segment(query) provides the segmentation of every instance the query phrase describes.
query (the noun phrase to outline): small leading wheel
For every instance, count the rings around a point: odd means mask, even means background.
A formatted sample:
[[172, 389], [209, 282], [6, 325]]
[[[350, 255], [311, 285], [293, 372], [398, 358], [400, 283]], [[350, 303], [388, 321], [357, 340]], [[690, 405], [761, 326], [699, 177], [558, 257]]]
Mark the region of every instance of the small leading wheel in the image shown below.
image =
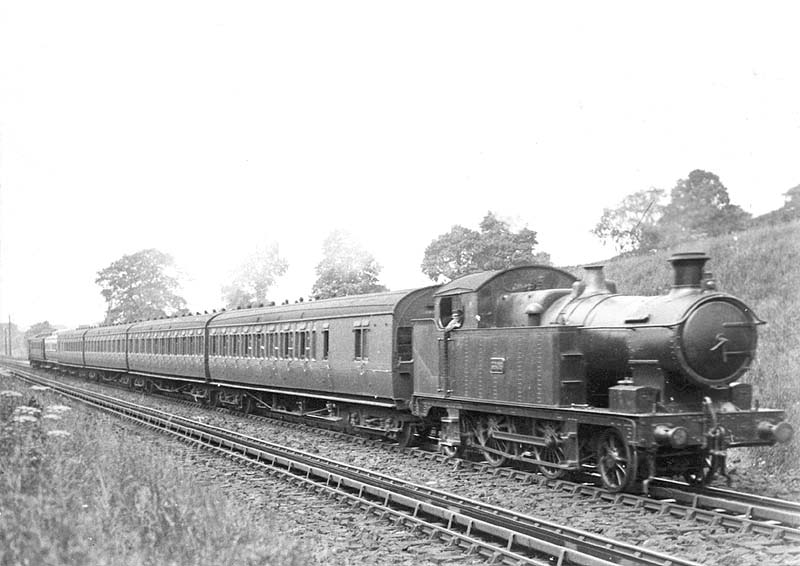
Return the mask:
[[[565, 460], [565, 454], [558, 435], [558, 427], [556, 423], [545, 421], [538, 421], [535, 426], [535, 432], [536, 436], [545, 437], [546, 446], [535, 446], [535, 451], [536, 459], [545, 462], [549, 462], [555, 464], [562, 464]], [[543, 464], [538, 464], [539, 471], [546, 477], [550, 479], [560, 479], [566, 471], [562, 468], [553, 467]]]
[[628, 445], [617, 429], [607, 429], [599, 437], [597, 447], [597, 467], [603, 485], [608, 491], [619, 492], [628, 487], [636, 475], [637, 467], [637, 461], [636, 452]]
[[499, 440], [493, 437], [493, 432], [515, 432], [515, 428], [512, 421], [509, 417], [489, 415], [480, 417], [476, 425], [475, 432], [476, 438], [483, 454], [485, 461], [492, 467], [499, 467], [506, 463], [509, 456], [516, 456], [518, 452], [519, 444], [505, 440]]

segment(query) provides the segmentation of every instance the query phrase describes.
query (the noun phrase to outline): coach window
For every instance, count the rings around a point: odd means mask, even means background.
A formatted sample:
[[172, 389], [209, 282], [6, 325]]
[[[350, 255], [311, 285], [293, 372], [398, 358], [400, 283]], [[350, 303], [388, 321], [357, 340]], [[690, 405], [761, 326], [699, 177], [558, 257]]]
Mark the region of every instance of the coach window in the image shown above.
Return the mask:
[[357, 360], [366, 360], [368, 357], [368, 342], [367, 338], [368, 334], [368, 321], [356, 321], [354, 324], [355, 328], [354, 329], [354, 358]]
[[412, 341], [413, 331], [413, 327], [399, 327], [397, 331], [397, 345], [398, 361], [409, 361], [413, 360], [413, 345]]
[[288, 332], [280, 332], [280, 359], [290, 359], [293, 353], [294, 349], [291, 343], [292, 333]]
[[322, 331], [322, 360], [329, 360], [330, 344], [330, 332], [327, 328]]

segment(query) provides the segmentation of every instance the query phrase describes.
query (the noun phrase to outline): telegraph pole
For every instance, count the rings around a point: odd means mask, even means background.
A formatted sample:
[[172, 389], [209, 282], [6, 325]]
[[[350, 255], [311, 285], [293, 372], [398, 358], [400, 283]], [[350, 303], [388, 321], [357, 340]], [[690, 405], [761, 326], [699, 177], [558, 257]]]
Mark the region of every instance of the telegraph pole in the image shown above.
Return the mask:
[[6, 355], [11, 358], [12, 351], [11, 344], [12, 346], [11, 329], [11, 318], [10, 313], [8, 317], [7, 336], [7, 342]]

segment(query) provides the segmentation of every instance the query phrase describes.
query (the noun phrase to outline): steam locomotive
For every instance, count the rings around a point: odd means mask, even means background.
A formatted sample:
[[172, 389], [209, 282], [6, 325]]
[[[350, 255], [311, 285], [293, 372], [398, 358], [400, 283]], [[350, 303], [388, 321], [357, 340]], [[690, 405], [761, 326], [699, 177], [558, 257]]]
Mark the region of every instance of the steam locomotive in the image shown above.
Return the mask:
[[547, 477], [556, 478], [570, 471], [593, 471], [608, 490], [621, 491], [644, 479], [644, 489], [654, 475], [679, 475], [698, 485], [725, 471], [726, 449], [788, 442], [794, 434], [782, 411], [762, 409], [753, 401], [752, 386], [740, 381], [756, 354], [758, 317], [738, 298], [716, 291], [702, 269], [709, 258], [700, 252], [673, 255], [674, 284], [665, 296], [630, 296], [618, 294], [599, 266], [587, 266], [582, 280], [550, 266], [531, 265], [467, 275], [442, 286], [186, 316], [66, 331], [30, 342], [30, 364], [56, 367], [94, 379], [122, 382], [132, 388], [184, 395], [207, 403], [275, 414], [301, 415], [332, 427], [386, 436], [406, 446], [422, 438], [435, 439], [444, 453], [454, 457], [467, 449], [480, 453], [492, 467], [516, 460], [534, 465]]

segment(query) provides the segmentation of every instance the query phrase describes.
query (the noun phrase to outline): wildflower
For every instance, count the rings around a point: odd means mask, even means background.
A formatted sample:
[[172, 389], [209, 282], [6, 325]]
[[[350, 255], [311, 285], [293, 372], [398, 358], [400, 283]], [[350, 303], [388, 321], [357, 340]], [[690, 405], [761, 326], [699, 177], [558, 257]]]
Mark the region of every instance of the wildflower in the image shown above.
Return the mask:
[[34, 416], [27, 414], [20, 414], [22, 415], [17, 415], [12, 418], [12, 421], [18, 423], [35, 423], [39, 420]]
[[22, 394], [16, 391], [8, 390], [3, 390], [5, 391], [0, 391], [0, 398], [17, 398], [22, 397]]
[[68, 431], [60, 430], [52, 430], [47, 432], [47, 436], [52, 437], [61, 438], [65, 438], [70, 436], [71, 435]]
[[42, 412], [40, 408], [23, 405], [17, 407], [14, 411], [14, 415], [18, 416], [21, 415], [29, 415], [35, 418], [39, 416]]
[[57, 414], [49, 413], [49, 412], [45, 414], [44, 414], [42, 418], [44, 419], [51, 420], [61, 420], [61, 416]]
[[54, 413], [63, 413], [71, 410], [71, 407], [63, 405], [52, 405], [47, 408], [48, 411]]
[[32, 390], [39, 391], [45, 391], [50, 389], [50, 388], [46, 386], [37, 385], [33, 385], [29, 388]]

